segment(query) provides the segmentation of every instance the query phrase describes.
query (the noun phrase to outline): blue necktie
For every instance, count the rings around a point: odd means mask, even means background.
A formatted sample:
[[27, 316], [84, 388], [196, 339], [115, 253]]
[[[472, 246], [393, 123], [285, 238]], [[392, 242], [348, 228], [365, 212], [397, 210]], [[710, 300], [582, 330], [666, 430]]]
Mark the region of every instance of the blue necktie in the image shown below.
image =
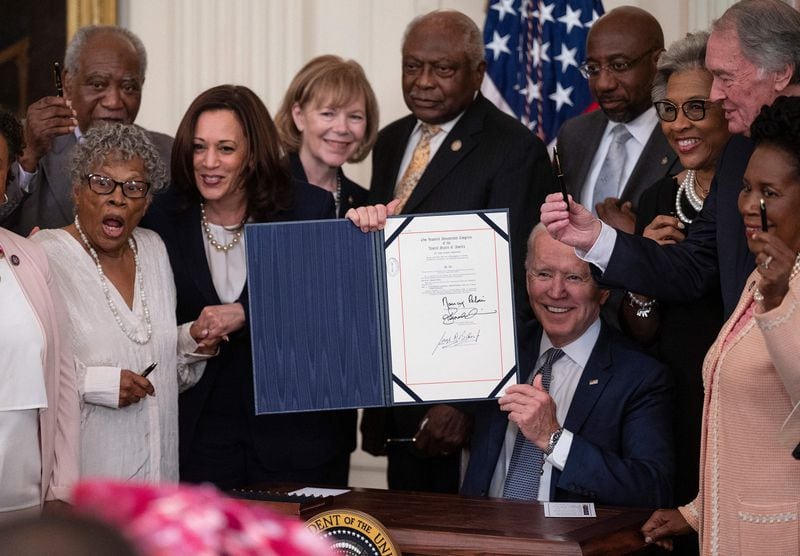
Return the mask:
[[[540, 479], [544, 462], [544, 454], [541, 449], [527, 439], [520, 430], [517, 434], [503, 491], [503, 497], [527, 500], [537, 500]], [[542, 385], [545, 390], [549, 391], [553, 363], [565, 354], [561, 349], [549, 348], [545, 354], [545, 360], [542, 366], [533, 376], [531, 384], [537, 373], [542, 373]]]

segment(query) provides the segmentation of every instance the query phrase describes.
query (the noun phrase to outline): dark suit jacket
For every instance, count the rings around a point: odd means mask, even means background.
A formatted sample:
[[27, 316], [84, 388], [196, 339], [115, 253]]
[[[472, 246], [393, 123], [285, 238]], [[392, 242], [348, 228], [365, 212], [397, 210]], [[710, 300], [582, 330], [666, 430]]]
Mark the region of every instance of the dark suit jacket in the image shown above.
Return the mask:
[[[557, 189], [544, 144], [518, 121], [503, 113], [479, 93], [431, 160], [403, 209], [403, 214], [509, 208], [513, 273], [517, 306], [529, 311], [525, 289], [524, 266], [527, 236], [539, 220], [540, 208], [545, 196]], [[369, 203], [386, 203], [392, 200], [401, 162], [410, 136], [417, 122], [413, 114], [387, 125], [379, 134], [373, 153], [373, 167]]]
[[[72, 222], [74, 218], [74, 207], [72, 197], [72, 182], [70, 176], [73, 150], [77, 142], [74, 132], [54, 138], [51, 149], [40, 161], [29, 188], [31, 194], [24, 194], [18, 187], [19, 164], [15, 164], [12, 173], [14, 177], [14, 186], [9, 189], [9, 205], [0, 210], [0, 225], [11, 229], [20, 235], [27, 236], [36, 225], [42, 228], [60, 228]], [[147, 134], [159, 153], [166, 168], [169, 173], [170, 160], [173, 138], [164, 134], [148, 131]]]
[[755, 260], [747, 245], [742, 218], [738, 210], [738, 196], [742, 186], [743, 175], [754, 148], [753, 141], [743, 136], [733, 136], [720, 158], [710, 192], [698, 217], [693, 222], [686, 239], [678, 244], [662, 246], [648, 239], [619, 232], [608, 267], [601, 277], [601, 283], [671, 301], [691, 301], [699, 298], [719, 284], [722, 291], [725, 320], [729, 317], [738, 302], [748, 276], [755, 267]]
[[[185, 462], [199, 419], [211, 406], [215, 414], [234, 415], [243, 425], [251, 447], [255, 448], [261, 462], [268, 470], [306, 469], [322, 465], [338, 455], [348, 453], [355, 448], [355, 411], [304, 413], [255, 417], [254, 407], [251, 352], [249, 326], [245, 326], [221, 346], [219, 355], [208, 360], [204, 374], [198, 384], [181, 394], [179, 400], [180, 461]], [[201, 231], [199, 205], [194, 204], [181, 211], [181, 198], [173, 191], [168, 191], [155, 199], [142, 224], [157, 231], [166, 244], [175, 279], [177, 294], [177, 319], [179, 324], [194, 320], [205, 306], [221, 304], [214, 287], [204, 249], [204, 237]], [[321, 189], [305, 183], [295, 182], [295, 194], [292, 208], [275, 218], [282, 221], [325, 219], [334, 217], [333, 197]], [[249, 312], [247, 285], [238, 301]], [[243, 431], [230, 431], [232, 435]]]
[[[351, 208], [356, 208], [367, 204], [368, 191], [345, 176], [340, 167], [337, 174], [341, 184], [339, 212], [338, 210], [337, 218], [343, 218], [347, 211]], [[304, 169], [297, 153], [290, 153], [289, 158], [292, 176], [297, 180], [309, 183]]]
[[[591, 165], [607, 124], [608, 120], [602, 110], [596, 110], [590, 113], [575, 117], [565, 121], [558, 133], [557, 146], [565, 183], [569, 192], [576, 200], [580, 200]], [[677, 172], [680, 167], [676, 154], [669, 145], [658, 124], [656, 124], [622, 192], [621, 201], [631, 201], [635, 207], [643, 191], [667, 174]]]
[[[617, 331], [603, 323], [600, 334], [582, 375], [563, 426], [574, 434], [567, 462], [563, 470], [552, 469], [550, 499], [554, 501], [590, 501], [602, 504], [650, 507], [666, 507], [670, 505], [673, 486], [673, 449], [671, 425], [672, 391], [665, 368], [655, 360], [636, 349]], [[508, 423], [507, 413], [500, 411], [497, 402], [485, 402], [476, 412], [468, 467], [461, 489], [463, 495], [486, 496], [503, 443]], [[537, 324], [529, 342], [520, 345], [523, 376], [530, 375], [537, 358], [542, 333]]]

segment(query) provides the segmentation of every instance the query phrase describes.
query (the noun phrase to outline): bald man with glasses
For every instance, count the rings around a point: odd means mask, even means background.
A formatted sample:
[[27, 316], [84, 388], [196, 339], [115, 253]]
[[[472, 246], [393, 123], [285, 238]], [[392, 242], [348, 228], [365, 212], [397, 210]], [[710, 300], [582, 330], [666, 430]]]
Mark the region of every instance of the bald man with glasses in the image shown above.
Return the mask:
[[634, 230], [635, 207], [642, 192], [650, 185], [678, 168], [675, 155], [661, 132], [656, 111], [651, 102], [650, 93], [658, 57], [664, 48], [663, 33], [657, 20], [645, 10], [625, 5], [608, 12], [593, 25], [587, 37], [587, 59], [578, 69], [587, 80], [592, 94], [601, 109], [566, 121], [558, 134], [557, 143], [566, 185], [572, 195], [610, 225], [630, 232]]

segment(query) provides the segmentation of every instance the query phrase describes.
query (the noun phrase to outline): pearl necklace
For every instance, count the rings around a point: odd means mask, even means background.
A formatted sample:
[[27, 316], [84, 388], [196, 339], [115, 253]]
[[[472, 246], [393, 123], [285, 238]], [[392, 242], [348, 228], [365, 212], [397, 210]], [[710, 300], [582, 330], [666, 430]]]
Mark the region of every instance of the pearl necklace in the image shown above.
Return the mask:
[[118, 326], [125, 335], [136, 344], [143, 345], [147, 344], [150, 340], [152, 336], [152, 323], [144, 288], [143, 273], [141, 272], [138, 252], [132, 237], [128, 237], [128, 244], [134, 256], [135, 270], [137, 278], [140, 296], [144, 317], [146, 334], [144, 338], [139, 337], [130, 332], [124, 324], [119, 314], [119, 311], [111, 297], [108, 283], [103, 270], [96, 251], [89, 242], [80, 225], [77, 214], [74, 221], [75, 226], [84, 245], [90, 254], [93, 260], [100, 279], [103, 292], [108, 306]]
[[677, 191], [675, 202], [676, 213], [680, 221], [686, 224], [691, 224], [693, 220], [687, 217], [683, 211], [681, 204], [681, 197], [684, 193], [687, 200], [694, 210], [699, 213], [703, 206], [704, 200], [699, 197], [696, 192], [695, 187], [697, 184], [695, 170], [688, 170], [686, 176]]
[[342, 182], [341, 175], [337, 172], [336, 181], [337, 179], [336, 189], [334, 193], [333, 193], [335, 205], [335, 209], [336, 217], [338, 218], [341, 201], [341, 194]]
[[200, 205], [201, 215], [201, 223], [208, 242], [213, 247], [218, 251], [226, 252], [238, 244], [243, 234], [243, 228], [245, 221], [243, 220], [236, 231], [234, 236], [231, 241], [225, 244], [219, 243], [213, 234], [211, 230], [207, 219], [203, 201]]

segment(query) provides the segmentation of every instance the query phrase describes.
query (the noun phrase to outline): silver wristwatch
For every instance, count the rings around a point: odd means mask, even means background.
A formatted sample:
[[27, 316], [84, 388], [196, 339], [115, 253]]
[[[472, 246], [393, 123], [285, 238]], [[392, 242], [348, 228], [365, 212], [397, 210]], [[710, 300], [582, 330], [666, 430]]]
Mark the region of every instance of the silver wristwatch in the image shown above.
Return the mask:
[[564, 429], [562, 427], [551, 433], [547, 446], [543, 449], [543, 453], [548, 457], [553, 451], [562, 434]]

